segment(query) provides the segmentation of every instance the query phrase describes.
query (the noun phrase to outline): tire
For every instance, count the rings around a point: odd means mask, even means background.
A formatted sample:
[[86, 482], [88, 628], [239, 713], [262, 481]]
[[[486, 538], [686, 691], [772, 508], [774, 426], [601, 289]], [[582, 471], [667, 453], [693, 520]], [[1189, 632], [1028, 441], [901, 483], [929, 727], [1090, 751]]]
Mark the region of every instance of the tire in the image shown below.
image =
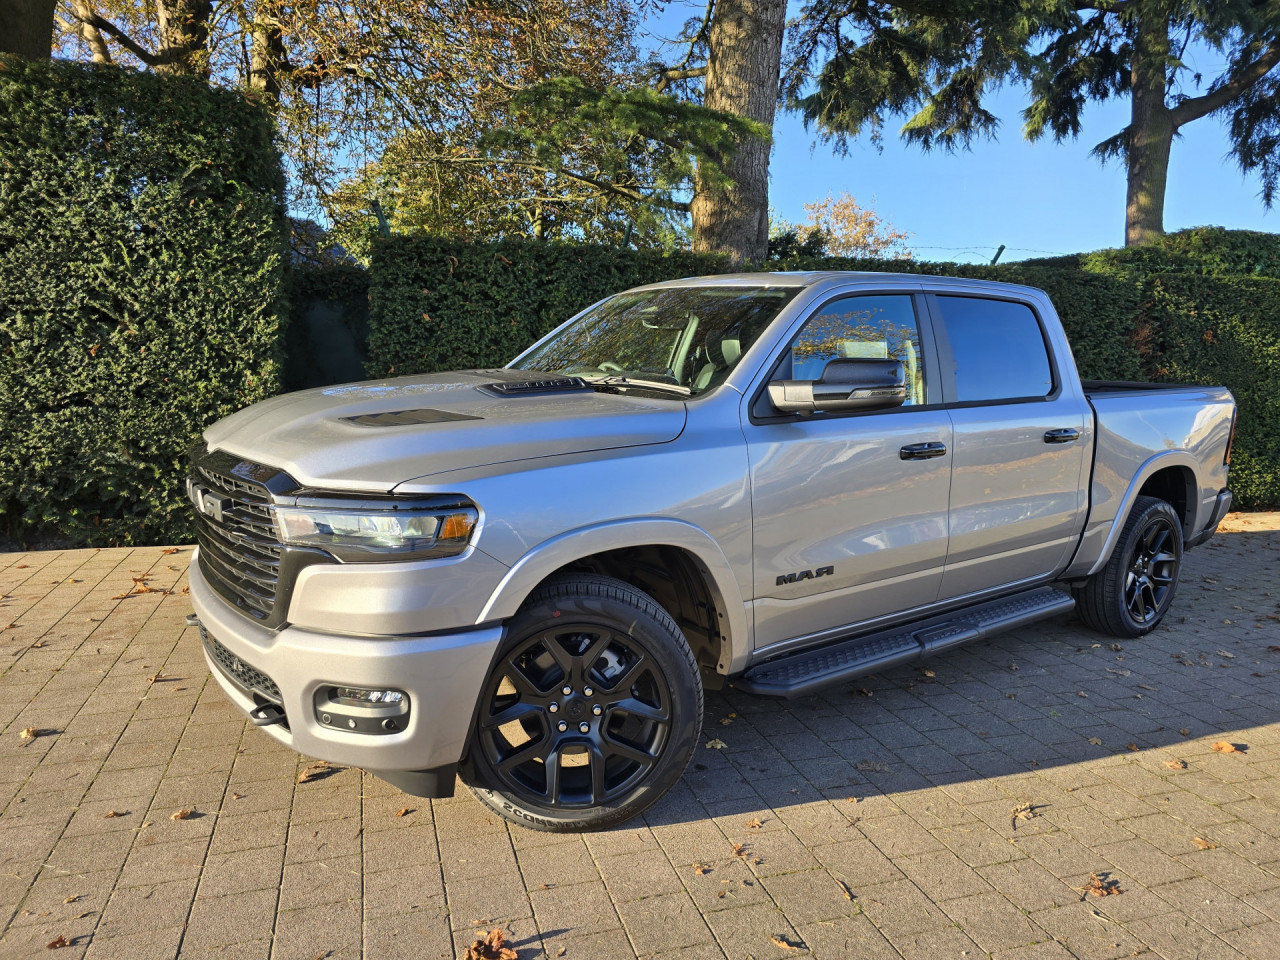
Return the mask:
[[1161, 622], [1173, 601], [1181, 571], [1183, 548], [1181, 521], [1176, 512], [1166, 501], [1140, 495], [1136, 500], [1109, 561], [1081, 587], [1074, 590], [1078, 615], [1089, 627], [1120, 638], [1134, 638], [1147, 634]]
[[535, 591], [512, 620], [481, 694], [467, 757], [462, 766], [463, 778], [480, 802], [508, 820], [537, 830], [562, 832], [604, 829], [630, 819], [649, 807], [679, 780], [691, 759], [702, 729], [704, 695], [695, 657], [677, 624], [651, 597], [622, 581], [602, 576], [582, 574], [556, 578]]

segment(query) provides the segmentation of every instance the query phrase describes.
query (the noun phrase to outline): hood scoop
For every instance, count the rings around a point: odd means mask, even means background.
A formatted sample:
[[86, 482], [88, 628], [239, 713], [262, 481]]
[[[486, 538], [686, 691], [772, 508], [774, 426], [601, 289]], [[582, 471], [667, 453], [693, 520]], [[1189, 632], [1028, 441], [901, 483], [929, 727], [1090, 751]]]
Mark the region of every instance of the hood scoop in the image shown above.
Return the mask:
[[346, 422], [372, 427], [389, 427], [472, 420], [479, 420], [484, 418], [475, 416], [435, 409], [424, 408], [400, 411], [369, 414], [340, 418]]
[[558, 377], [532, 380], [516, 380], [492, 382], [485, 384], [481, 388], [499, 396], [509, 396], [539, 394], [549, 394], [582, 391], [588, 391], [592, 389], [582, 377]]

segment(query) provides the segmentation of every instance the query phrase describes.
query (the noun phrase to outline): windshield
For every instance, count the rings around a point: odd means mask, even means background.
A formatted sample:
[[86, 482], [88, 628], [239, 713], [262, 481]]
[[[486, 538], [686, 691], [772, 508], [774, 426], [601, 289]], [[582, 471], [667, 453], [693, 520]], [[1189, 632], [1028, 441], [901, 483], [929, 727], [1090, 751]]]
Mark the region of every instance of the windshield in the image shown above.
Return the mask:
[[697, 395], [721, 384], [741, 357], [801, 287], [701, 287], [669, 288], [620, 294], [599, 304], [545, 342], [513, 361], [510, 368], [579, 376], [615, 386], [640, 381], [680, 387], [679, 394]]

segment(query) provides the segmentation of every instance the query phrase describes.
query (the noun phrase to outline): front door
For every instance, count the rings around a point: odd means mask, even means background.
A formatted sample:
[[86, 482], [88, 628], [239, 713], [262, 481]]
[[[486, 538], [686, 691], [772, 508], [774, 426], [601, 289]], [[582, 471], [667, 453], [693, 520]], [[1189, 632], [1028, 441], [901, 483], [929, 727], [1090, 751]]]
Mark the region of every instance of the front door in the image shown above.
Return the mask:
[[839, 296], [816, 309], [787, 347], [770, 379], [817, 380], [829, 360], [841, 357], [896, 358], [907, 370], [908, 400], [901, 408], [855, 413], [777, 414], [756, 401], [745, 424], [751, 468], [754, 551], [754, 603], [757, 649], [783, 641], [817, 636], [847, 625], [861, 624], [933, 602], [939, 591], [947, 549], [952, 428], [941, 393], [923, 296], [907, 293]]

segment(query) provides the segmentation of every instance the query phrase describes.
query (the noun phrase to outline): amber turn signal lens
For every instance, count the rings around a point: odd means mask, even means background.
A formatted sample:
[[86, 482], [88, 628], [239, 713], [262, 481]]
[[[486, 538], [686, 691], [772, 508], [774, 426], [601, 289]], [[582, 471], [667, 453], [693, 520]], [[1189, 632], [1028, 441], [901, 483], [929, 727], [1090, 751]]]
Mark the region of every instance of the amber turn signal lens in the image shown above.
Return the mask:
[[474, 513], [457, 513], [444, 517], [437, 539], [444, 540], [462, 540], [468, 538], [474, 525], [476, 517]]

